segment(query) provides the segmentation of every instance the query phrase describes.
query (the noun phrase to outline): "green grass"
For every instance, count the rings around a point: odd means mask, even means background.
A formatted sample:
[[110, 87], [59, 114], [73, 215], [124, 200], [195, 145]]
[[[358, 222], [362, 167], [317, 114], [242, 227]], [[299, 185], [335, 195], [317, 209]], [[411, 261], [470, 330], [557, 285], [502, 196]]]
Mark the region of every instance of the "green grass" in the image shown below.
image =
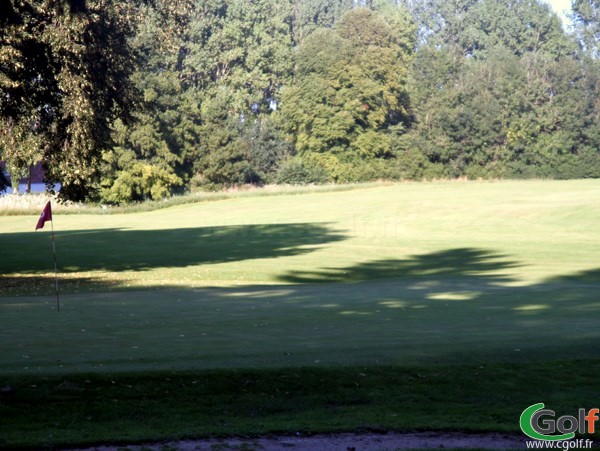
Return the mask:
[[115, 443], [131, 444], [136, 442], [185, 439], [195, 437], [255, 436], [274, 433], [291, 434], [310, 434], [351, 431], [364, 432], [381, 432], [391, 430], [443, 430], [516, 432], [519, 414], [530, 405], [542, 401], [559, 415], [576, 414], [579, 407], [596, 407], [597, 379], [600, 363], [588, 361], [555, 361], [532, 365], [467, 365], [407, 368], [366, 366], [318, 369], [303, 368], [271, 370], [211, 370], [196, 372], [175, 372], [84, 374], [38, 378], [28, 376], [8, 379], [14, 392], [2, 395], [0, 431], [0, 446], [24, 448], [102, 444], [111, 439]]
[[[229, 417], [230, 426], [222, 430], [212, 425], [180, 428], [189, 436], [299, 430], [355, 430], [363, 417], [368, 427], [517, 430], [513, 409], [520, 412], [531, 401], [549, 402], [559, 385], [563, 397], [557, 403], [594, 401], [590, 372], [600, 357], [600, 332], [596, 318], [599, 310], [600, 254], [600, 181], [451, 182], [370, 185], [353, 190], [242, 196], [139, 213], [56, 215], [54, 223], [60, 272], [61, 313], [55, 312], [50, 231], [33, 232], [37, 216], [2, 216], [0, 224], [0, 386], [24, 380], [26, 386], [48, 382], [49, 397], [61, 380], [79, 380], [92, 371], [97, 378], [137, 378], [151, 390], [160, 389], [162, 373], [175, 371], [182, 377], [226, 378], [241, 371], [256, 371], [257, 380], [269, 387], [275, 374], [303, 374], [309, 379], [331, 372], [351, 379], [359, 367], [388, 374], [439, 374], [441, 367], [447, 379], [426, 378], [423, 383], [431, 393], [432, 404], [413, 418], [384, 421], [385, 400], [412, 411], [404, 398], [417, 389], [416, 379], [391, 388], [389, 379], [375, 379], [365, 408], [347, 407], [357, 415], [333, 421], [321, 396], [333, 390], [332, 375], [315, 394], [315, 409], [299, 416], [288, 414], [285, 426], [268, 407], [261, 421], [246, 413]], [[475, 402], [485, 406], [493, 386], [484, 384], [464, 403], [461, 374], [482, 366], [502, 376], [506, 384], [495, 384], [508, 405], [501, 421], [486, 421], [468, 414]], [[140, 425], [140, 431], [130, 434], [105, 425], [65, 440], [71, 443], [113, 440], [174, 438], [177, 424], [185, 424], [185, 406], [169, 430], [158, 409], [147, 421], [165, 423], [164, 429]], [[448, 418], [437, 412], [450, 402], [460, 407]], [[217, 405], [228, 404], [228, 394], [217, 390]], [[71, 407], [77, 396], [50, 405]], [[550, 371], [557, 360], [570, 371]], [[523, 383], [542, 370], [534, 387]], [[13, 436], [26, 436], [15, 421]], [[464, 387], [480, 387], [471, 377]], [[247, 401], [261, 406], [259, 394]], [[369, 397], [372, 390], [383, 393], [381, 398]], [[489, 410], [492, 417], [500, 411], [496, 404]], [[422, 394], [414, 398], [426, 407]], [[286, 396], [271, 395], [280, 403]]]

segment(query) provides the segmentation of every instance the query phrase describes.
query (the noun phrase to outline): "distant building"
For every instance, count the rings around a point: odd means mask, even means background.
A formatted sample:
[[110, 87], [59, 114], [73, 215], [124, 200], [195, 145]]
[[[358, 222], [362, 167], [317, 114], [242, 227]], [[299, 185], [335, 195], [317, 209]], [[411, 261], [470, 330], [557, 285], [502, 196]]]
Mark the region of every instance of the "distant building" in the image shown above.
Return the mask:
[[[23, 192], [28, 192], [32, 191], [31, 187], [35, 185], [36, 189], [32, 190], [38, 192], [44, 189], [40, 189], [44, 184], [44, 172], [41, 162], [32, 167], [30, 173], [30, 177], [22, 178], [19, 182], [20, 187], [19, 191]], [[11, 183], [11, 174], [7, 171], [5, 162], [0, 160], [0, 170], [6, 179]]]

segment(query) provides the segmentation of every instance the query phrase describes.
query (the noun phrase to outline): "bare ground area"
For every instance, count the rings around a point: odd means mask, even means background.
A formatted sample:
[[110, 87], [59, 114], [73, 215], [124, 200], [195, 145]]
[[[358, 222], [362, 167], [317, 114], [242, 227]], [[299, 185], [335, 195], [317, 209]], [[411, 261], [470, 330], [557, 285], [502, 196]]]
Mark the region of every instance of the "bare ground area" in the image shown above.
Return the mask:
[[207, 451], [245, 450], [286, 451], [355, 451], [368, 450], [381, 451], [407, 449], [525, 449], [525, 435], [517, 434], [487, 433], [472, 434], [453, 432], [420, 432], [414, 433], [356, 434], [338, 434], [307, 436], [271, 436], [260, 438], [239, 438], [194, 440], [130, 446], [102, 446], [72, 451], [121, 451], [125, 450], [138, 451], [190, 451], [194, 450]]

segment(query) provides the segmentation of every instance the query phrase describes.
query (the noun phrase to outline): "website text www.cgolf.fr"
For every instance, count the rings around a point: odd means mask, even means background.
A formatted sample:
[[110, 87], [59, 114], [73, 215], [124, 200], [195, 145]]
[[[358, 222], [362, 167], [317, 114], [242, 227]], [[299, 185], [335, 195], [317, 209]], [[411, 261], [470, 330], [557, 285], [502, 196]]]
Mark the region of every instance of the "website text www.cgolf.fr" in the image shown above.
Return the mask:
[[560, 441], [534, 440], [526, 441], [526, 448], [531, 449], [558, 449], [562, 450], [581, 449], [588, 449], [592, 448], [593, 441], [589, 439], [575, 439], [577, 440]]

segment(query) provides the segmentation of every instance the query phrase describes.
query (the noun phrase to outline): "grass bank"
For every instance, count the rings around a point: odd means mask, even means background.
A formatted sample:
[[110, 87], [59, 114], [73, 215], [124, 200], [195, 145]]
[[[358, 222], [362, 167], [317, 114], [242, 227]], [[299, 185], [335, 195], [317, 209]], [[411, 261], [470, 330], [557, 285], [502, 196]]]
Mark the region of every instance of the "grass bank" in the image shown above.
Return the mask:
[[404, 368], [367, 366], [314, 369], [305, 368], [262, 370], [218, 370], [195, 372], [172, 372], [87, 374], [38, 377], [0, 378], [5, 389], [0, 395], [0, 448], [36, 448], [113, 443], [131, 444], [140, 442], [209, 437], [242, 436], [250, 437], [274, 433], [307, 434], [350, 431], [410, 431], [442, 430], [519, 432], [518, 416], [528, 406], [541, 401], [560, 415], [575, 415], [579, 407], [596, 407], [597, 381], [600, 361], [549, 361], [535, 364], [473, 365]]

